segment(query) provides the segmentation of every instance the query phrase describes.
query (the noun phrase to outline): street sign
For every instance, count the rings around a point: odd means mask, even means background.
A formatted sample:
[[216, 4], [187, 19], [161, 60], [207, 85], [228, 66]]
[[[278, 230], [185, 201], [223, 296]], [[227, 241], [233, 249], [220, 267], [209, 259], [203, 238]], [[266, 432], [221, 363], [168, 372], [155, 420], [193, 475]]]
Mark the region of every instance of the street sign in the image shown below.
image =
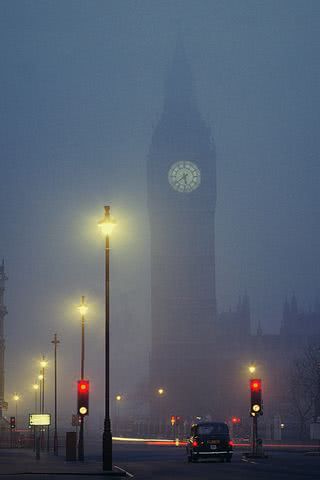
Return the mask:
[[4, 401], [5, 400], [0, 400], [0, 408], [1, 408], [5, 410], [9, 409], [8, 408], [8, 402]]
[[51, 423], [51, 415], [49, 414], [29, 414], [29, 426], [49, 426]]

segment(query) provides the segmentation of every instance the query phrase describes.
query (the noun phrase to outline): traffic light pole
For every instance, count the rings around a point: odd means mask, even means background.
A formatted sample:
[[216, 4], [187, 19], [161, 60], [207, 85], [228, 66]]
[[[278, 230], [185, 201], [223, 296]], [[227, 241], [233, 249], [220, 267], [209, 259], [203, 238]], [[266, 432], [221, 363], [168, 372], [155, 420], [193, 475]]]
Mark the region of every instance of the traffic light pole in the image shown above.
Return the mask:
[[[84, 416], [80, 414], [80, 427], [79, 431], [78, 454], [78, 460], [80, 461], [84, 461]], [[85, 379], [84, 378], [84, 358], [85, 354], [84, 350], [85, 346], [85, 320], [84, 315], [81, 315], [81, 380]], [[82, 304], [84, 304], [84, 297], [82, 297]]]
[[252, 417], [253, 422], [252, 427], [252, 454], [254, 457], [257, 453], [257, 447], [258, 429], [258, 420], [257, 415], [256, 415]]

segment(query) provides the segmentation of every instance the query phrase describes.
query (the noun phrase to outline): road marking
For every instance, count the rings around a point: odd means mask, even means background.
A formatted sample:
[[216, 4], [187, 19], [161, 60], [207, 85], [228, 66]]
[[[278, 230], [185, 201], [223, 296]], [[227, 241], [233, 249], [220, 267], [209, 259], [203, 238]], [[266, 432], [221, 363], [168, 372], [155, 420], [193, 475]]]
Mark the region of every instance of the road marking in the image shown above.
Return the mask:
[[134, 475], [125, 470], [120, 467], [116, 465], [114, 465], [114, 467], [123, 472], [131, 478], [135, 477], [134, 476]]

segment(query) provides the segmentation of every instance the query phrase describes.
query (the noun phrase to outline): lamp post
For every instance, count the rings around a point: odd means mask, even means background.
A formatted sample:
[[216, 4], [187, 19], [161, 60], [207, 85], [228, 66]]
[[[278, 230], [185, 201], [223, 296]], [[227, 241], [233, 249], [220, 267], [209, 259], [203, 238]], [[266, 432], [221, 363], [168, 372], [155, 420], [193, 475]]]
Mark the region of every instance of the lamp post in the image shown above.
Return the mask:
[[[45, 406], [45, 367], [46, 367], [48, 363], [45, 359], [45, 358], [44, 354], [41, 361], [40, 362], [41, 371], [42, 383], [41, 395], [42, 393], [41, 404], [41, 408], [40, 413], [44, 414], [45, 410], [44, 408]], [[40, 442], [43, 449], [44, 447], [44, 430], [42, 426], [41, 429], [41, 438]], [[49, 445], [49, 434], [48, 436], [48, 442], [47, 449]], [[49, 432], [49, 426], [48, 428], [48, 434]]]
[[116, 400], [116, 429], [119, 436], [120, 427], [119, 429], [120, 410], [120, 404], [123, 398], [121, 394], [117, 394], [115, 398]]
[[42, 376], [42, 393], [41, 412], [39, 413], [44, 413], [44, 409], [45, 393], [45, 367], [46, 367], [48, 363], [45, 359], [45, 357], [43, 354], [42, 359], [40, 362], [40, 365], [42, 370], [40, 375]]
[[[81, 363], [80, 376], [82, 381], [84, 378], [84, 369], [85, 347], [85, 315], [88, 309], [87, 305], [85, 303], [85, 298], [83, 295], [81, 298], [81, 303], [78, 308], [81, 316]], [[80, 428], [79, 432], [78, 453], [78, 461], [84, 461], [84, 416], [80, 414]]]
[[159, 432], [160, 434], [162, 429], [163, 411], [163, 402], [161, 399], [165, 394], [165, 390], [163, 387], [159, 387], [157, 391], [160, 400], [159, 403]]
[[42, 413], [42, 384], [43, 378], [44, 378], [42, 374], [40, 374], [38, 375], [39, 385], [39, 413]]
[[39, 385], [35, 383], [32, 387], [33, 387], [34, 391], [35, 408], [35, 413], [37, 413], [37, 392], [39, 388]]
[[20, 399], [20, 396], [18, 394], [14, 394], [13, 399], [15, 402], [15, 414], [16, 422], [15, 420], [16, 427], [17, 429], [18, 423], [18, 403]]
[[[35, 408], [34, 412], [37, 413], [37, 393], [39, 389], [39, 385], [36, 383], [35, 382], [32, 386], [34, 390], [34, 408]], [[33, 449], [35, 452], [36, 448], [36, 426], [34, 426], [33, 428], [34, 440], [34, 444]]]
[[112, 470], [112, 438], [110, 416], [110, 393], [109, 389], [110, 361], [110, 350], [109, 346], [110, 342], [110, 311], [109, 288], [110, 280], [109, 276], [110, 256], [110, 245], [109, 238], [112, 232], [115, 222], [110, 215], [110, 206], [104, 206], [104, 218], [97, 224], [105, 237], [105, 414], [103, 436], [103, 470]]
[[57, 423], [57, 346], [60, 342], [57, 338], [57, 334], [54, 334], [54, 338], [51, 342], [54, 346], [54, 449], [54, 455], [58, 456], [58, 444]]

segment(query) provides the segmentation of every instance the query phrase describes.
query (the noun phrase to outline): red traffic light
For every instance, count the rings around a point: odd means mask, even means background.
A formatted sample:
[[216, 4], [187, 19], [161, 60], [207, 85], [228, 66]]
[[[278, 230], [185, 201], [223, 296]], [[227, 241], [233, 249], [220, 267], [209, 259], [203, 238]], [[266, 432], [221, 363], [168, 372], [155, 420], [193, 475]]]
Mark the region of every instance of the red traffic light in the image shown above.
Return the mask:
[[84, 380], [82, 379], [78, 381], [78, 408], [77, 413], [82, 417], [89, 414], [89, 380]]
[[15, 429], [16, 427], [16, 418], [13, 416], [11, 416], [10, 419], [10, 427], [11, 429]]
[[236, 417], [232, 417], [232, 423], [235, 424], [240, 423], [241, 422], [240, 418]]
[[257, 392], [261, 391], [262, 384], [261, 379], [251, 379], [250, 382], [250, 390], [253, 392]]
[[89, 392], [89, 381], [87, 380], [79, 380], [78, 383], [78, 392], [84, 394]]

